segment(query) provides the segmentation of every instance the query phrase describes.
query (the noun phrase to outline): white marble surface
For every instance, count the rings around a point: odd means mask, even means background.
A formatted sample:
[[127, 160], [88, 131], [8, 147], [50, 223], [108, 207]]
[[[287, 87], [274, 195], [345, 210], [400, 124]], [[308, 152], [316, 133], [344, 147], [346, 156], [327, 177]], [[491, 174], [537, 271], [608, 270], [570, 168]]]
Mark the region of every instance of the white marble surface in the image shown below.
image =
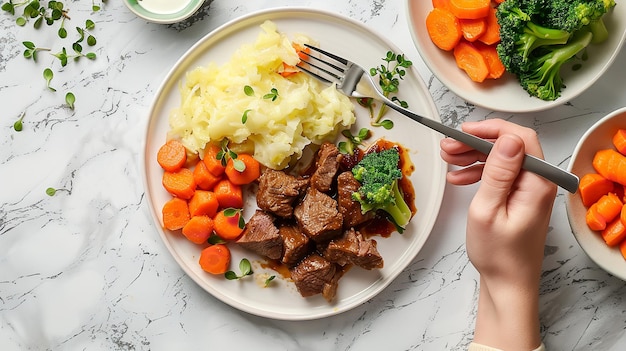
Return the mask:
[[[285, 6], [305, 6], [335, 11], [366, 23], [379, 32], [386, 33], [412, 59], [430, 90], [445, 122], [456, 127], [462, 121], [501, 117], [536, 129], [544, 145], [547, 160], [566, 168], [574, 145], [585, 129], [606, 113], [625, 105], [626, 53], [620, 54], [612, 68], [588, 91], [571, 102], [548, 111], [526, 115], [496, 113], [471, 106], [447, 90], [429, 72], [412, 46], [404, 12], [404, 0], [208, 0], [197, 15], [178, 25], [156, 25], [134, 17], [121, 1], [108, 1], [98, 13], [91, 13], [91, 1], [65, 1], [72, 18], [66, 25], [70, 34], [89, 17], [95, 21], [97, 60], [71, 62], [64, 68], [48, 53], [41, 52], [37, 63], [22, 57], [22, 41], [29, 40], [58, 52], [64, 44], [52, 30], [15, 27], [13, 16], [0, 13], [0, 118], [0, 350], [189, 350], [193, 349], [274, 350], [463, 350], [471, 340], [477, 293], [477, 274], [467, 259], [464, 247], [464, 225], [466, 209], [476, 187], [447, 187], [441, 212], [429, 241], [411, 265], [380, 295], [352, 310], [330, 318], [302, 322], [280, 321], [253, 316], [234, 309], [209, 295], [183, 273], [162, 243], [152, 222], [141, 180], [140, 157], [148, 110], [156, 89], [172, 65], [194, 42], [226, 21], [262, 8]], [[586, 257], [572, 236], [564, 210], [564, 194], [561, 189], [556, 201], [547, 244], [541, 292], [542, 335], [549, 350], [623, 350], [626, 346], [626, 283], [605, 273]], [[53, 67], [55, 94], [47, 89], [41, 73], [45, 67]], [[74, 111], [65, 106], [63, 95], [70, 90], [78, 97]], [[23, 132], [16, 133], [11, 125], [25, 111]], [[49, 187], [64, 189], [51, 198], [44, 191]]]

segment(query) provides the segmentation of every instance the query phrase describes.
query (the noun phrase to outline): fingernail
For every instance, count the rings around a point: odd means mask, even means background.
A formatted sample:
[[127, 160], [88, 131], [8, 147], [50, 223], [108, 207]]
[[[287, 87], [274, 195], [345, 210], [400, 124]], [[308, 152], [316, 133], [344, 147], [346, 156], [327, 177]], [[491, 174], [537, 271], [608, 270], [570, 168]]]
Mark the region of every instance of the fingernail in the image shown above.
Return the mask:
[[512, 136], [504, 135], [498, 140], [498, 146], [497, 151], [503, 156], [510, 158], [515, 156], [521, 152], [522, 146], [519, 141], [515, 139]]

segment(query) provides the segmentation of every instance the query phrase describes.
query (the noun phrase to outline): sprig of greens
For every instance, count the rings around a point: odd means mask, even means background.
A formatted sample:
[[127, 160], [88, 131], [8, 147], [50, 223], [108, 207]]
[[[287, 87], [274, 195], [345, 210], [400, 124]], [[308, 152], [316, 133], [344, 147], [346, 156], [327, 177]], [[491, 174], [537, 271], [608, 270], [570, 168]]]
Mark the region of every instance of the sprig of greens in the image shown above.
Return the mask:
[[274, 101], [278, 98], [279, 94], [277, 89], [275, 88], [271, 88], [270, 92], [264, 95], [263, 94], [263, 99], [268, 99], [272, 101]]
[[238, 274], [233, 271], [227, 271], [224, 275], [226, 279], [231, 280], [237, 280], [249, 275], [252, 275], [253, 273], [250, 261], [248, 259], [244, 258], [239, 262], [239, 266], [240, 274]]
[[[371, 68], [369, 72], [372, 77], [378, 75], [379, 79], [378, 82], [383, 92], [384, 96], [389, 97], [394, 102], [405, 108], [408, 108], [408, 103], [394, 96], [389, 96], [398, 92], [400, 82], [406, 74], [406, 69], [412, 66], [412, 62], [406, 59], [403, 54], [398, 55], [392, 51], [388, 51], [382, 60], [387, 63]], [[387, 110], [387, 106], [382, 104], [375, 116], [374, 110], [373, 99], [368, 98], [358, 100], [359, 104], [370, 109], [371, 124], [374, 126], [381, 126], [387, 129], [393, 128], [393, 122], [390, 120], [381, 120]]]
[[22, 113], [18, 119], [14, 122], [13, 127], [16, 132], [19, 132], [23, 130], [23, 120], [25, 116], [25, 112], [22, 112]]
[[342, 141], [338, 143], [338, 147], [340, 152], [346, 154], [353, 155], [356, 148], [364, 142], [362, 141], [369, 139], [372, 135], [370, 130], [366, 128], [361, 128], [356, 135], [352, 135], [350, 130], [347, 129], [342, 131], [341, 133], [348, 141]]
[[227, 138], [223, 138], [220, 144], [220, 150], [216, 155], [216, 159], [221, 161], [222, 166], [226, 167], [230, 158], [233, 162], [233, 166], [237, 171], [242, 172], [245, 170], [246, 166], [244, 162], [238, 159], [237, 153], [231, 150], [228, 146], [229, 141]]

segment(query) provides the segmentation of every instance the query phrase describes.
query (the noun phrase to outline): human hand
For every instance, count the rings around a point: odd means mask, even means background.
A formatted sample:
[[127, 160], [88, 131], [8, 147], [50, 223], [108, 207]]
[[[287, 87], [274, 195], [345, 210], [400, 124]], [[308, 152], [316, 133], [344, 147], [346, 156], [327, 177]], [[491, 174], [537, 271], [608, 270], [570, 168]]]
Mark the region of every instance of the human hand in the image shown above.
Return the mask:
[[[475, 338], [489, 339], [492, 346], [511, 346], [502, 343], [512, 339], [517, 344], [527, 336], [529, 350], [538, 340], [538, 291], [543, 253], [552, 207], [557, 191], [556, 185], [539, 176], [521, 169], [524, 152], [543, 159], [543, 154], [537, 135], [533, 130], [500, 119], [491, 119], [486, 121], [463, 123], [462, 130], [485, 139], [495, 140], [495, 146], [488, 157], [460, 142], [450, 139], [443, 139], [441, 143], [441, 156], [446, 162], [463, 168], [447, 173], [447, 179], [451, 184], [461, 185], [481, 182], [468, 211], [466, 242], [469, 259], [481, 274], [481, 288]], [[503, 323], [503, 313], [517, 317], [510, 324]], [[516, 330], [502, 330], [508, 325], [517, 325]]]

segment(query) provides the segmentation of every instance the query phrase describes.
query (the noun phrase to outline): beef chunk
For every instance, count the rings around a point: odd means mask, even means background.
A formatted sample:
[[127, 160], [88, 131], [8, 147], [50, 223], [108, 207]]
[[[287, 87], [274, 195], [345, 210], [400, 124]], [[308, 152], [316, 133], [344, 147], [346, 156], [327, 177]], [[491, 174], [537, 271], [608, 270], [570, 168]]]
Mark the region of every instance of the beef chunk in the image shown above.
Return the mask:
[[374, 211], [370, 211], [365, 214], [362, 213], [360, 203], [352, 199], [352, 194], [358, 190], [361, 185], [358, 180], [355, 179], [351, 171], [346, 171], [339, 174], [337, 178], [337, 186], [339, 210], [344, 219], [344, 228], [350, 228], [366, 222], [372, 219], [375, 213]]
[[283, 253], [281, 261], [290, 266], [295, 264], [307, 254], [308, 254], [311, 248], [310, 239], [304, 234], [302, 232], [297, 225], [288, 224], [284, 224], [279, 227], [279, 233], [283, 241]]
[[241, 236], [237, 241], [238, 244], [245, 248], [271, 259], [281, 259], [283, 248], [283, 241], [277, 228], [274, 223], [274, 217], [267, 213], [261, 210], [257, 210], [247, 223]]
[[310, 182], [311, 186], [322, 192], [328, 192], [331, 188], [334, 179], [340, 165], [342, 155], [334, 144], [326, 142], [322, 144], [317, 153], [314, 173], [312, 174]]
[[335, 295], [338, 281], [341, 276], [341, 271], [336, 264], [329, 261], [317, 254], [312, 254], [306, 257], [290, 270], [291, 277], [295, 284], [298, 291], [303, 297], [307, 297], [319, 294], [323, 294], [324, 298], [329, 301], [333, 299]]
[[331, 240], [328, 244], [324, 252], [324, 257], [331, 261], [343, 266], [348, 264], [352, 264], [368, 270], [383, 267], [383, 259], [377, 249], [377, 242], [372, 239], [366, 239], [357, 231], [353, 228], [345, 231], [341, 237]]
[[259, 180], [259, 188], [257, 194], [257, 204], [261, 209], [274, 214], [279, 217], [288, 218], [292, 216], [293, 212], [293, 201], [305, 191], [308, 186], [308, 179], [295, 177], [284, 172], [270, 169], [266, 169], [261, 176]]
[[294, 210], [294, 215], [301, 230], [304, 233], [316, 242], [325, 242], [340, 234], [343, 224], [343, 217], [338, 210], [338, 205], [336, 201], [328, 195], [311, 187], [308, 190], [303, 200], [298, 204]]

